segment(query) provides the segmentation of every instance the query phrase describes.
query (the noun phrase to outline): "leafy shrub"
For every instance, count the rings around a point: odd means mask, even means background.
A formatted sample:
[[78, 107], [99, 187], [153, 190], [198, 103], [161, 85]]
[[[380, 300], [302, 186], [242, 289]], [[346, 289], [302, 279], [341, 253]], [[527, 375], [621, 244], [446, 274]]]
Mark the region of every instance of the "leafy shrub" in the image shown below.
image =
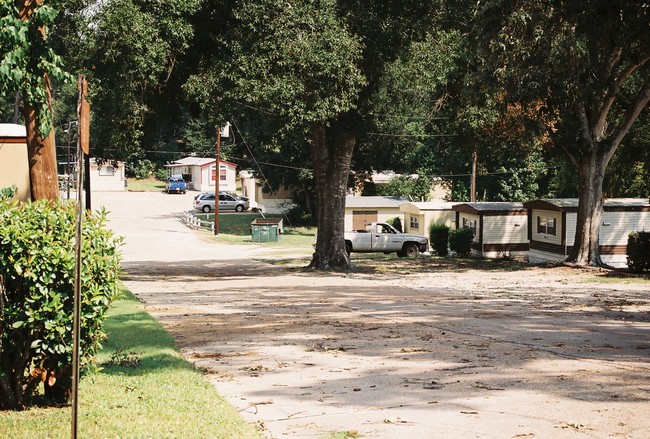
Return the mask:
[[471, 245], [473, 238], [473, 233], [471, 229], [467, 228], [461, 228], [449, 231], [449, 246], [451, 250], [455, 252], [460, 256], [468, 256], [471, 252]]
[[[57, 402], [65, 402], [69, 396], [71, 385], [71, 375], [76, 213], [75, 205], [71, 203], [54, 203], [44, 200], [31, 203], [17, 203], [0, 200], [0, 408], [19, 409], [32, 402], [40, 383], [44, 382], [45, 396]], [[82, 226], [80, 366], [86, 370], [105, 336], [102, 327], [109, 306], [118, 294], [119, 254], [118, 247], [122, 241], [105, 228], [105, 211], [86, 214]]]
[[386, 222], [390, 225], [394, 227], [398, 232], [403, 232], [401, 217], [395, 217], [390, 219], [389, 218]]
[[0, 189], [0, 201], [12, 199], [16, 194], [18, 190], [16, 186], [12, 185], [11, 187], [1, 188]]
[[153, 176], [156, 168], [154, 163], [147, 159], [138, 159], [126, 163], [125, 167], [126, 177], [133, 177], [139, 179], [145, 179]]
[[450, 230], [449, 227], [443, 224], [434, 224], [432, 223], [429, 228], [429, 235], [431, 246], [438, 256], [444, 257], [448, 255], [448, 251], [449, 235]]
[[628, 235], [627, 250], [627, 260], [630, 271], [640, 273], [644, 271], [650, 271], [650, 232], [633, 232]]

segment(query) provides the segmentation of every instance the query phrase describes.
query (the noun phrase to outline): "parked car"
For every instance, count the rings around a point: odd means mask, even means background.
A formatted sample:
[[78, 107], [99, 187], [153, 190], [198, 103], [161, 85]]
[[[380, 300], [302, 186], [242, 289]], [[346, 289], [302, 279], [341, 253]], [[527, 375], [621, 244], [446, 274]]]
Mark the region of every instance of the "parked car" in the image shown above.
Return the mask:
[[185, 194], [187, 187], [186, 183], [182, 177], [176, 176], [172, 176], [167, 179], [166, 185], [166, 192], [169, 193], [175, 192], [176, 193], [181, 193]]
[[[232, 210], [239, 212], [241, 212], [249, 209], [249, 203], [236, 197], [226, 193], [219, 193], [219, 211]], [[215, 195], [208, 193], [202, 193], [195, 196], [194, 209], [199, 210], [205, 213], [209, 213], [215, 209]]]

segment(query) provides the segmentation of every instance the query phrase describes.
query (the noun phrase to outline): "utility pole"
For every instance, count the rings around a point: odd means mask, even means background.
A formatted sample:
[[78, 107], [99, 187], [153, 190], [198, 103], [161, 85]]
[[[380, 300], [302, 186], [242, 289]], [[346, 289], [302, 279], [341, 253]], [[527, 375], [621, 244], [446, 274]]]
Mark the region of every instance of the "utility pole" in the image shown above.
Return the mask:
[[216, 149], [215, 187], [215, 208], [214, 212], [215, 216], [214, 221], [214, 234], [215, 236], [219, 234], [219, 200], [220, 166], [220, 151], [221, 129], [217, 128]]
[[220, 147], [221, 137], [229, 137], [229, 133], [230, 123], [226, 123], [224, 127], [217, 129], [216, 148], [216, 160], [215, 183], [215, 210], [214, 231], [214, 235], [218, 235], [219, 225], [219, 202], [220, 180]]
[[470, 202], [476, 202], [476, 185], [477, 163], [477, 147], [472, 152], [472, 170], [471, 174], [470, 193]]

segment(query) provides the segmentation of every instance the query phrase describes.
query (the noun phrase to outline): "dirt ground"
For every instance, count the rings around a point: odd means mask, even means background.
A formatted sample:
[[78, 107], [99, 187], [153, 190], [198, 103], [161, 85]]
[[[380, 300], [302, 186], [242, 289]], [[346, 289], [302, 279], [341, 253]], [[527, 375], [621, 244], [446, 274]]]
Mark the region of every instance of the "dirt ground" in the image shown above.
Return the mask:
[[602, 271], [556, 268], [490, 269], [431, 267], [431, 260], [390, 262], [411, 267], [405, 274], [385, 274], [380, 268], [349, 274], [321, 274], [267, 263], [278, 256], [272, 244], [256, 246], [217, 244], [180, 223], [181, 212], [190, 209], [193, 193], [174, 195], [154, 193], [97, 193], [92, 207], [107, 206], [111, 228], [124, 237], [124, 282], [146, 305], [146, 309], [173, 335], [186, 358], [205, 371], [206, 377], [246, 420], [257, 423], [266, 438], [644, 438], [650, 438], [650, 284], [607, 280]]

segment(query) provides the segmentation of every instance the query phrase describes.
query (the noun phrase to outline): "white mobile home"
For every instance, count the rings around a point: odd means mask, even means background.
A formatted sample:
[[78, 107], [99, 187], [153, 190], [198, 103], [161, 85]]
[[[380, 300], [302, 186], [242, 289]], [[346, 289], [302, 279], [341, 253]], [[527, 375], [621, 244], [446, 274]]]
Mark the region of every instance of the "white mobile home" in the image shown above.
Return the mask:
[[366, 224], [374, 222], [385, 222], [398, 216], [404, 225], [403, 213], [401, 212], [400, 207], [404, 202], [409, 201], [405, 198], [399, 197], [375, 196], [353, 196], [349, 195], [346, 197], [345, 216], [345, 230], [356, 230], [365, 229]]
[[456, 213], [451, 208], [458, 203], [439, 201], [433, 201], [431, 202], [408, 202], [400, 205], [400, 210], [404, 216], [404, 232], [428, 237], [429, 233], [429, 228], [431, 224], [440, 224], [445, 225], [452, 229], [456, 229]]
[[[529, 211], [529, 231], [530, 245], [529, 262], [559, 262], [564, 261], [571, 251], [575, 238], [577, 219], [578, 199], [549, 199], [537, 200], [525, 203]], [[627, 240], [629, 233], [636, 231], [650, 231], [650, 203], [648, 199], [606, 199], [604, 203], [601, 221], [599, 238], [601, 257], [604, 263], [618, 268], [626, 266]]]
[[[214, 192], [216, 187], [216, 180], [217, 176], [216, 167], [216, 159], [211, 158], [191, 157], [186, 157], [166, 165], [173, 175], [182, 175], [187, 184], [189, 189], [205, 192]], [[219, 173], [219, 191], [235, 192], [236, 188], [236, 164], [226, 161], [220, 160]]]
[[474, 233], [474, 238], [472, 244], [472, 256], [492, 258], [505, 256], [512, 257], [526, 257], [529, 249], [528, 232], [528, 218], [527, 211], [522, 203], [514, 202], [477, 202], [457, 204], [451, 208], [456, 212], [456, 228], [470, 228]]

